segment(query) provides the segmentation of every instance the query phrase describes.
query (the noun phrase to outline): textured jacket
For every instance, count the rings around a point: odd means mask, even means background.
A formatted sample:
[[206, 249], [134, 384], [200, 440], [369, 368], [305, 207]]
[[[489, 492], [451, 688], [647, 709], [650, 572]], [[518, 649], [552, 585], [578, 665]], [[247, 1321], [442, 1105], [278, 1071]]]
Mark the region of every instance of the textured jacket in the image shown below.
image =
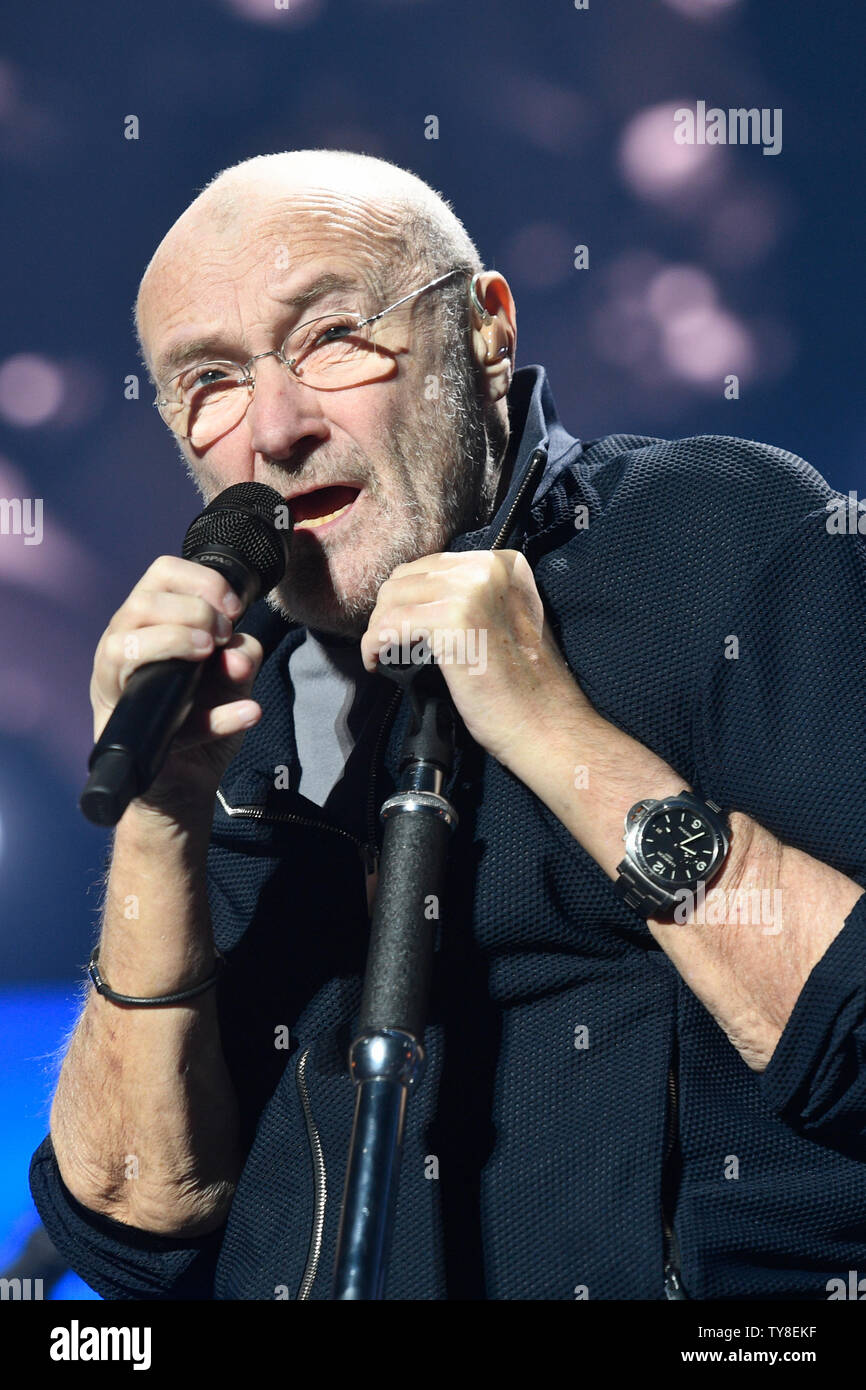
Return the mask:
[[[436, 952], [424, 1081], [410, 1101], [387, 1292], [388, 1299], [665, 1299], [680, 1284], [689, 1298], [826, 1299], [827, 1281], [866, 1264], [866, 895], [811, 974], [765, 1072], [751, 1071], [592, 858], [536, 796], [464, 734], [448, 791], [459, 814]], [[618, 435], [583, 444], [562, 429], [542, 368], [517, 372], [509, 399], [516, 455], [509, 493], [489, 528], [455, 538], [451, 550], [510, 545], [527, 555], [568, 664], [598, 713], [664, 758], [693, 788], [866, 885], [866, 661], [866, 543], [827, 525], [833, 489], [802, 459], [763, 444], [713, 435], [677, 441]], [[31, 1164], [31, 1190], [50, 1236], [75, 1269], [106, 1298], [328, 1299], [353, 1105], [346, 1055], [355, 1028], [369, 927], [365, 873], [381, 837], [376, 810], [395, 784], [406, 717], [405, 699], [382, 677], [380, 733], [351, 756], [365, 759], [366, 804], [341, 823], [299, 794], [287, 655], [306, 632], [298, 625], [267, 634], [270, 649], [254, 692], [266, 712], [226, 774], [219, 793], [207, 870], [215, 939], [228, 961], [218, 989], [223, 1045], [241, 1106], [245, 1164], [225, 1227], [194, 1241], [149, 1235], [85, 1211], [64, 1188], [47, 1138]]]

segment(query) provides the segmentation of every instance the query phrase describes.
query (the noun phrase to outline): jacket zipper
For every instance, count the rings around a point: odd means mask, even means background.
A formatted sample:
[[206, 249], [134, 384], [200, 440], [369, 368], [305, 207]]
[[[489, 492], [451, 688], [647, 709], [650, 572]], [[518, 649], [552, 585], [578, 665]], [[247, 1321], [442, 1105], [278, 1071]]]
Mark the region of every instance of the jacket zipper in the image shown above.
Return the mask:
[[301, 1301], [308, 1300], [318, 1271], [323, 1240], [325, 1207], [327, 1199], [327, 1184], [323, 1150], [320, 1137], [313, 1118], [306, 1077], [307, 1062], [312, 1048], [308, 1045], [299, 1059], [296, 1072], [296, 1083], [302, 1106], [311, 1150], [314, 1179], [314, 1202], [312, 1228], [308, 1255], [297, 1299]]
[[364, 842], [350, 832], [324, 821], [290, 812], [268, 811], [262, 806], [250, 805], [232, 806], [219, 788], [216, 793], [217, 799], [224, 812], [231, 818], [250, 818], [266, 823], [291, 823], [328, 831], [350, 841], [356, 846], [368, 874], [378, 865], [375, 794], [378, 764], [384, 738], [389, 726], [392, 714], [402, 695], [402, 690], [396, 689], [388, 706], [377, 736], [372, 759], [368, 792], [366, 820], [368, 839]]
[[230, 818], [252, 818], [267, 823], [292, 823], [329, 831], [351, 841], [361, 850], [364, 846], [358, 838], [342, 828], [334, 826], [327, 822], [289, 812], [266, 812], [264, 807], [252, 805], [233, 806], [229, 804], [222, 792], [218, 788], [216, 796], [223, 810]]
[[491, 547], [494, 551], [502, 548], [507, 538], [512, 526], [514, 518], [519, 509], [527, 489], [535, 482], [539, 467], [543, 465], [546, 459], [546, 452], [542, 449], [537, 449], [532, 456], [529, 466], [503, 524]]
[[679, 1244], [673, 1226], [672, 1214], [668, 1214], [664, 1184], [666, 1174], [675, 1143], [677, 1130], [678, 1098], [676, 1077], [673, 1065], [670, 1066], [668, 1076], [667, 1132], [662, 1172], [662, 1193], [661, 1210], [664, 1240], [664, 1293], [668, 1300], [688, 1300], [681, 1280]]

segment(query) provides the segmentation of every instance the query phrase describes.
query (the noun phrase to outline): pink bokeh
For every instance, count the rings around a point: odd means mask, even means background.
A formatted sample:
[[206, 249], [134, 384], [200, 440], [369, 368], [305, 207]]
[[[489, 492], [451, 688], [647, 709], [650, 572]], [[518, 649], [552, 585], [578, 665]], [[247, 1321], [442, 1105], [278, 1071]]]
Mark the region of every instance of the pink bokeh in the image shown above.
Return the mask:
[[726, 151], [716, 146], [679, 144], [674, 139], [676, 110], [688, 105], [687, 100], [663, 103], [643, 109], [628, 122], [621, 136], [619, 151], [619, 165], [622, 176], [633, 193], [644, 199], [663, 202], [690, 196], [702, 195], [722, 182], [727, 170]]

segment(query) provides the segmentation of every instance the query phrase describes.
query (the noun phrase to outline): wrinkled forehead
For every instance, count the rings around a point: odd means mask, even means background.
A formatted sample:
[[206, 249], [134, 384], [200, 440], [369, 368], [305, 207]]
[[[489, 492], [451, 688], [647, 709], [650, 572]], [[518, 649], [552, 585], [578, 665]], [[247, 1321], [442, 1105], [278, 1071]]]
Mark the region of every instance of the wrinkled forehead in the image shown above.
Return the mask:
[[[302, 309], [304, 288], [329, 277], [346, 283], [345, 307], [363, 307], [386, 293], [401, 246], [398, 209], [382, 200], [372, 201], [345, 190], [307, 187], [295, 190], [235, 192], [229, 200], [201, 196], [173, 226], [159, 246], [143, 278], [137, 304], [138, 327], [147, 360], [153, 365], [159, 360], [166, 342], [185, 327], [191, 332], [222, 325], [229, 331], [238, 331], [243, 320], [255, 321], [268, 314], [269, 306], [297, 298]], [[338, 282], [333, 293], [342, 293]]]

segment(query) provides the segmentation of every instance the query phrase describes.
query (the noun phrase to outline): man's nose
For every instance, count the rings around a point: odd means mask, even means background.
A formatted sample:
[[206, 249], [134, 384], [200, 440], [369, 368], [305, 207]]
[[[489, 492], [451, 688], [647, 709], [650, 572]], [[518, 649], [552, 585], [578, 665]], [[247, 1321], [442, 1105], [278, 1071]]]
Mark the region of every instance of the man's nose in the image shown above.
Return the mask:
[[276, 460], [286, 459], [300, 440], [311, 436], [323, 439], [327, 437], [329, 428], [323, 414], [319, 393], [301, 383], [275, 355], [267, 355], [254, 362], [255, 385], [246, 416], [251, 445], [255, 452]]

